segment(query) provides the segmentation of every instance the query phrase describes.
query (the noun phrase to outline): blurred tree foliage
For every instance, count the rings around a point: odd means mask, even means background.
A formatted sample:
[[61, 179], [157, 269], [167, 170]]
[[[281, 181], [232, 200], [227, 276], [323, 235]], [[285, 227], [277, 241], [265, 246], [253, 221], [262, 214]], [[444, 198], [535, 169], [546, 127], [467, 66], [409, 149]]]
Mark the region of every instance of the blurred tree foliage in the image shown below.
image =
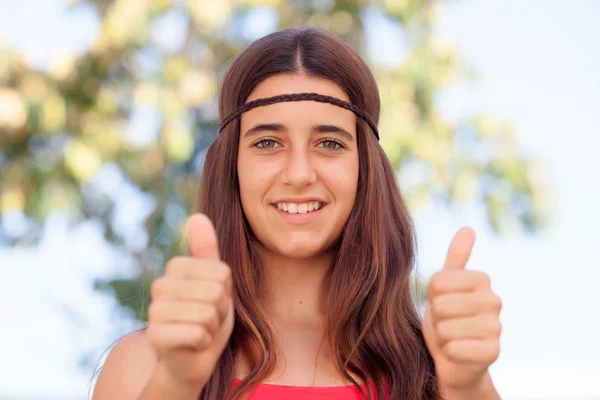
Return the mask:
[[[452, 206], [474, 201], [485, 206], [490, 224], [499, 232], [521, 228], [530, 232], [541, 228], [549, 221], [548, 191], [538, 163], [520, 154], [512, 127], [492, 118], [479, 115], [455, 125], [444, 120], [436, 108], [436, 95], [445, 87], [468, 79], [469, 73], [456, 49], [435, 41], [432, 34], [436, 21], [435, 4], [430, 0], [130, 0], [71, 0], [71, 7], [93, 7], [101, 22], [99, 34], [90, 51], [40, 71], [29, 67], [17, 53], [0, 49], [0, 216], [26, 215], [29, 228], [18, 233], [0, 232], [2, 241], [26, 245], [35, 243], [42, 223], [51, 212], [66, 211], [75, 223], [89, 218], [103, 222], [106, 239], [124, 254], [129, 255], [139, 269], [139, 279], [98, 282], [98, 288], [111, 288], [122, 303], [144, 321], [144, 303], [136, 294], [180, 247], [183, 239], [182, 223], [193, 206], [202, 156], [215, 137], [217, 122], [217, 93], [219, 80], [230, 61], [254, 38], [251, 33], [264, 28], [256, 15], [270, 16], [276, 21], [273, 30], [312, 24], [331, 29], [357, 49], [370, 64], [378, 80], [382, 97], [381, 142], [399, 172], [404, 192], [413, 210], [431, 199]], [[400, 25], [410, 45], [407, 57], [399, 66], [380, 65], [368, 55], [364, 35], [364, 12], [370, 6]], [[149, 209], [133, 231], [126, 226], [116, 204], [136, 196], [146, 198]]]

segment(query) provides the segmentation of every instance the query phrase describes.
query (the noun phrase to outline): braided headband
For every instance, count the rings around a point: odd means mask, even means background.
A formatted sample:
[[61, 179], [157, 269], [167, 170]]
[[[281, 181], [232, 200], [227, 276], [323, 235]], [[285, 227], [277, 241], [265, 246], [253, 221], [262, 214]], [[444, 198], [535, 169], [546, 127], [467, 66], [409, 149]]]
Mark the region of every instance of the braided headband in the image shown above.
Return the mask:
[[219, 133], [232, 121], [245, 112], [253, 108], [272, 104], [280, 102], [312, 100], [325, 103], [330, 103], [349, 110], [353, 112], [370, 126], [377, 140], [379, 140], [379, 134], [378, 129], [375, 123], [369, 115], [365, 111], [354, 105], [336, 98], [315, 93], [299, 93], [297, 94], [286, 94], [252, 101], [243, 105], [234, 112], [225, 118], [219, 125]]

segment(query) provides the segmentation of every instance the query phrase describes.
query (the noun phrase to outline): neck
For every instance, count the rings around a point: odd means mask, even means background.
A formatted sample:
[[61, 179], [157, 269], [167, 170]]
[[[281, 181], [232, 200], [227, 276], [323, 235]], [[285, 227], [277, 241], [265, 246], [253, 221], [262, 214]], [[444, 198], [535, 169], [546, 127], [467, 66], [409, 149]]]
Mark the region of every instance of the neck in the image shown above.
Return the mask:
[[321, 323], [323, 312], [320, 301], [322, 280], [333, 259], [333, 255], [328, 253], [307, 259], [296, 259], [283, 256], [263, 249], [262, 254], [263, 265], [266, 271], [262, 301], [266, 310], [273, 319], [283, 323], [290, 322]]

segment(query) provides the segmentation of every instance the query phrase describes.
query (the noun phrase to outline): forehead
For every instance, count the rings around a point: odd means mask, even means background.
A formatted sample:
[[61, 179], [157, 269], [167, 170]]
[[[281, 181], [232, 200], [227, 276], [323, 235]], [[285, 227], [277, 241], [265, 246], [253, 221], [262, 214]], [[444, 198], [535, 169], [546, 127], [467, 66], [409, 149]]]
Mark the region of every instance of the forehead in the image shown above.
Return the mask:
[[[353, 112], [332, 104], [313, 101], [283, 101], [266, 106], [256, 107], [242, 114], [242, 126], [275, 116], [285, 120], [291, 118], [296, 121], [300, 120], [308, 122], [324, 118], [332, 122], [346, 123], [348, 129], [356, 119]], [[332, 81], [323, 78], [294, 74], [279, 74], [270, 77], [260, 82], [249, 95], [246, 102], [275, 96], [283, 94], [302, 93], [312, 92], [337, 98], [350, 103], [349, 97], [342, 88]]]
[[347, 102], [351, 102], [349, 98], [342, 88], [332, 81], [318, 77], [310, 77], [305, 75], [293, 74], [279, 74], [270, 77], [262, 81], [256, 86], [245, 102], [249, 102], [257, 99], [271, 97], [283, 94], [313, 92], [334, 97]]

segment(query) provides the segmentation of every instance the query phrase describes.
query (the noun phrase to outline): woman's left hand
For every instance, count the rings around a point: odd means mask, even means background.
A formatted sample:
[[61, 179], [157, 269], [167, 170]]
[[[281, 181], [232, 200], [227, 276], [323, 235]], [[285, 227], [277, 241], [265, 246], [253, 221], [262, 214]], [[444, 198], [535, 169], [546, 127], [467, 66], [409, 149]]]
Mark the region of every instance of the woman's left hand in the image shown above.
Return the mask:
[[423, 328], [424, 338], [434, 361], [440, 389], [446, 399], [461, 398], [494, 399], [498, 398], [487, 369], [499, 357], [501, 326], [499, 318], [502, 305], [500, 298], [492, 292], [488, 275], [482, 272], [465, 270], [465, 267], [471, 253], [475, 238], [475, 232], [469, 228], [462, 228], [455, 236], [450, 246], [443, 270], [435, 274], [430, 281]]

